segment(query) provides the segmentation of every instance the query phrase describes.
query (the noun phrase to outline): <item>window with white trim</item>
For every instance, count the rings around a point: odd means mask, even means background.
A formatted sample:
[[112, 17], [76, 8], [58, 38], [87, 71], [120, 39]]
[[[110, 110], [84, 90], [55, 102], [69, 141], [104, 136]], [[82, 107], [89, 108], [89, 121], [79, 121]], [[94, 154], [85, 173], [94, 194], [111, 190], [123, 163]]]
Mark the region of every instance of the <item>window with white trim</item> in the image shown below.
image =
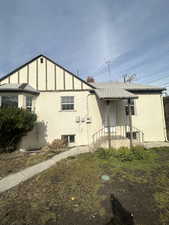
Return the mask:
[[75, 135], [63, 135], [62, 134], [61, 139], [63, 139], [67, 142], [65, 143], [74, 143], [75, 141]]
[[61, 110], [65, 111], [74, 110], [74, 96], [61, 96]]
[[28, 111], [32, 111], [32, 101], [33, 97], [31, 96], [26, 96], [26, 108]]
[[1, 96], [0, 106], [3, 107], [16, 107], [17, 109], [18, 105], [18, 96], [12, 96], [8, 95], [10, 96]]
[[[135, 103], [134, 99], [131, 99], [130, 102], [131, 111], [131, 115], [135, 115]], [[127, 103], [125, 106], [125, 112], [128, 117], [129, 114], [129, 107]]]

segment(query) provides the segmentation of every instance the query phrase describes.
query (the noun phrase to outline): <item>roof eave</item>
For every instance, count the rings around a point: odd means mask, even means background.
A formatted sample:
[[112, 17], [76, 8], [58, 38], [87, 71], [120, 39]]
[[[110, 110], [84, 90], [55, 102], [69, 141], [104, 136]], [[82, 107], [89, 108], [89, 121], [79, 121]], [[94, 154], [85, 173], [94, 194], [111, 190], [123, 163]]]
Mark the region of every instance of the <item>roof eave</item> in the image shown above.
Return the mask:
[[41, 93], [36, 91], [35, 93], [35, 91], [27, 90], [12, 89], [2, 89], [1, 88], [0, 93], [11, 93], [9, 92], [16, 93], [14, 92], [19, 93], [28, 93], [34, 95], [38, 95]]

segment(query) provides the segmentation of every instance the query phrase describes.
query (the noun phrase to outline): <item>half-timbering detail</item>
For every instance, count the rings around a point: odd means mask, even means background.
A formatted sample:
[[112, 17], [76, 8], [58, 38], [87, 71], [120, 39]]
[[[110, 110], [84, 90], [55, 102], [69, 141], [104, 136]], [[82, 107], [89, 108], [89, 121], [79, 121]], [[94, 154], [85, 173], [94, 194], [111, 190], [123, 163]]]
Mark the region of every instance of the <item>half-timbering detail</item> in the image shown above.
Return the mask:
[[53, 61], [45, 56], [41, 55], [40, 55], [28, 62], [22, 66], [13, 71], [9, 74], [0, 79], [0, 84], [9, 83], [9, 84], [14, 83], [28, 83], [34, 88], [40, 91], [45, 91], [50, 90], [48, 91], [69, 90], [89, 90], [93, 88], [92, 85], [88, 84], [87, 82], [82, 80], [74, 74], [69, 71], [61, 66], [57, 64]]

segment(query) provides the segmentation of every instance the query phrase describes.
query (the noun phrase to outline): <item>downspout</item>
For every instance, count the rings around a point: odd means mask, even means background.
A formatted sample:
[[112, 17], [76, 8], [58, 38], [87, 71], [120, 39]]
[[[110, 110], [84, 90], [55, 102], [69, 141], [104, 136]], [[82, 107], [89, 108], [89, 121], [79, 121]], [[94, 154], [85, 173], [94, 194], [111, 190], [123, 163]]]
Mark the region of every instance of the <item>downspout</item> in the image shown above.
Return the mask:
[[[94, 94], [90, 93], [87, 95], [86, 102], [87, 116], [88, 118], [89, 116], [89, 96]], [[86, 124], [87, 131], [87, 135], [88, 147], [89, 145], [89, 132], [88, 127], [89, 129], [88, 124], [87, 122]]]
[[163, 128], [165, 141], [168, 141], [167, 136], [166, 128], [165, 115], [164, 109], [163, 98], [162, 93], [160, 96], [161, 101], [162, 115]]

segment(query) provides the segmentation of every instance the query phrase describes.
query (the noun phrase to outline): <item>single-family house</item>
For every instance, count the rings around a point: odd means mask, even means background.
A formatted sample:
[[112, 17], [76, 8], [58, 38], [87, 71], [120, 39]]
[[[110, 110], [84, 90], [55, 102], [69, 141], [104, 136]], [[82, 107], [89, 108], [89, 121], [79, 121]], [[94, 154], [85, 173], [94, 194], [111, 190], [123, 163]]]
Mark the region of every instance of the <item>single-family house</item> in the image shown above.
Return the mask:
[[43, 146], [47, 143], [59, 138], [64, 138], [68, 141], [69, 145], [88, 145], [98, 143], [103, 143], [107, 138], [111, 139], [112, 144], [116, 142], [124, 144], [125, 141], [132, 138], [134, 142], [155, 141], [167, 141], [164, 114], [162, 93], [164, 88], [152, 86], [129, 83], [112, 82], [94, 83], [88, 83], [63, 67], [59, 65], [49, 58], [43, 55], [39, 55], [0, 79], [0, 107], [11, 106], [21, 107], [36, 113], [38, 117], [38, 121], [33, 131], [23, 138], [21, 144], [22, 148], [38, 148]]

